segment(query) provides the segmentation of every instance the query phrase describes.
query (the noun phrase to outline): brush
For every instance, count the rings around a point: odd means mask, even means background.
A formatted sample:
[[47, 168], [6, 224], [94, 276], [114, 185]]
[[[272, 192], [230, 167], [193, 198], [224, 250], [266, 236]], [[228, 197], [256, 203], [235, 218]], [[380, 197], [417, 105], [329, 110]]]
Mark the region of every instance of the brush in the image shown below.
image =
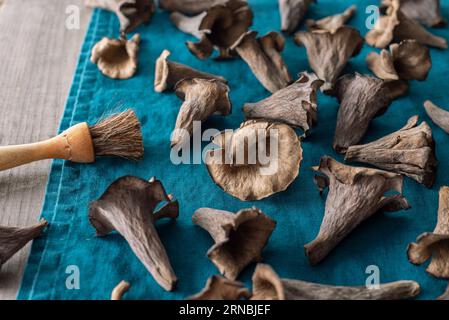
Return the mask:
[[63, 159], [79, 163], [90, 163], [94, 162], [97, 156], [115, 156], [125, 158], [131, 160], [140, 160], [143, 156], [143, 147], [140, 123], [133, 110], [128, 110], [111, 116], [90, 127], [86, 122], [75, 125], [66, 130], [57, 136], [47, 140], [35, 143], [0, 147], [0, 171], [9, 169], [36, 161], [47, 159]]

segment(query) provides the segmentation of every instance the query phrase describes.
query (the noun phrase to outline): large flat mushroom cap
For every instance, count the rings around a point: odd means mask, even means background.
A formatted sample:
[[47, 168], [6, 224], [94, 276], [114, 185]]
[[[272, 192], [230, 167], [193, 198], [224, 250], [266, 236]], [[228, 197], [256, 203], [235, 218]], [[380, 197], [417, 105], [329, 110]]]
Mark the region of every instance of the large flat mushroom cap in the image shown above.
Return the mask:
[[[220, 143], [222, 148], [209, 151], [206, 155], [206, 162], [209, 173], [214, 181], [227, 193], [244, 201], [259, 200], [285, 190], [294, 180], [298, 176], [302, 155], [302, 150], [299, 138], [290, 126], [283, 124], [252, 120], [246, 122], [233, 134], [222, 133], [214, 138], [214, 142]], [[267, 134], [263, 146], [256, 142], [256, 149], [264, 148], [267, 152], [274, 151], [265, 144], [272, 139], [275, 145], [275, 155], [263, 152], [269, 159], [264, 165], [256, 161], [248, 162], [248, 149], [255, 146], [243, 146], [245, 138], [255, 137], [260, 133]], [[245, 163], [236, 164], [229, 160], [229, 153], [233, 153], [234, 158], [236, 148], [244, 149]], [[253, 151], [255, 160], [257, 160], [257, 152]], [[228, 151], [231, 146], [232, 152]]]

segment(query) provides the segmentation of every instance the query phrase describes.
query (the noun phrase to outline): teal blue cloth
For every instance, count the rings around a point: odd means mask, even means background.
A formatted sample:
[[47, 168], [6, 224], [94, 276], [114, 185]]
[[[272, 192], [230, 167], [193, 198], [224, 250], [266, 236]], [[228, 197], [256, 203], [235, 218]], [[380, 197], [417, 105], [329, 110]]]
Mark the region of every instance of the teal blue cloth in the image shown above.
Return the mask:
[[[182, 299], [200, 290], [210, 276], [219, 272], [205, 255], [213, 242], [209, 234], [191, 223], [191, 216], [198, 207], [210, 207], [234, 211], [255, 205], [277, 221], [277, 226], [263, 254], [264, 261], [272, 266], [281, 276], [334, 285], [364, 285], [367, 277], [366, 268], [370, 265], [379, 266], [381, 282], [409, 279], [418, 281], [423, 289], [419, 298], [433, 299], [444, 291], [447, 282], [432, 277], [425, 272], [426, 265], [414, 266], [407, 261], [406, 248], [422, 232], [434, 230], [437, 216], [438, 192], [441, 185], [449, 184], [449, 136], [431, 122], [423, 110], [423, 102], [428, 99], [449, 108], [448, 88], [449, 52], [436, 49], [431, 50], [433, 65], [427, 82], [412, 82], [409, 94], [393, 103], [386, 113], [372, 122], [363, 142], [368, 142], [401, 128], [411, 116], [418, 115], [432, 126], [439, 162], [436, 184], [430, 190], [406, 177], [403, 191], [412, 206], [411, 210], [378, 214], [358, 227], [318, 266], [310, 267], [302, 247], [316, 236], [323, 217], [325, 198], [319, 194], [313, 182], [313, 172], [308, 168], [318, 164], [321, 156], [330, 155], [341, 161], [343, 157], [332, 150], [332, 143], [338, 107], [336, 99], [319, 94], [319, 123], [303, 143], [304, 155], [300, 175], [287, 190], [262, 201], [245, 203], [223, 192], [210, 178], [205, 165], [175, 165], [170, 162], [170, 137], [181, 102], [173, 93], [154, 93], [153, 86], [155, 60], [165, 48], [172, 52], [171, 59], [226, 77], [229, 81], [234, 112], [228, 117], [213, 116], [202, 128], [237, 128], [243, 120], [242, 106], [246, 102], [255, 102], [270, 95], [260, 84], [242, 60], [220, 62], [212, 60], [201, 61], [192, 56], [183, 43], [194, 38], [180, 32], [170, 23], [168, 13], [158, 11], [150, 24], [136, 30], [142, 37], [137, 75], [128, 80], [113, 80], [103, 76], [89, 59], [91, 47], [104, 36], [114, 37], [118, 35], [118, 21], [112, 13], [95, 10], [82, 49], [60, 130], [82, 121], [93, 123], [111, 113], [133, 107], [142, 123], [145, 151], [145, 159], [136, 163], [118, 159], [98, 159], [95, 164], [86, 165], [56, 160], [53, 164], [42, 215], [51, 224], [45, 234], [34, 242], [18, 299], [108, 299], [114, 286], [125, 279], [133, 285], [125, 298], [132, 299]], [[116, 233], [99, 239], [88, 220], [88, 204], [99, 197], [114, 180], [125, 175], [134, 175], [144, 178], [155, 176], [162, 181], [167, 191], [175, 195], [180, 204], [180, 217], [175, 221], [159, 221], [156, 226], [180, 281], [175, 292], [164, 292], [132, 252], [124, 239]], [[353, 3], [358, 4], [358, 13], [349, 23], [365, 34], [366, 6], [379, 3], [375, 0], [341, 1], [321, 0], [311, 7], [307, 17], [318, 18], [340, 12]], [[251, 5], [255, 15], [253, 28], [262, 34], [280, 28], [277, 0], [252, 0]], [[304, 47], [296, 47], [290, 35], [283, 55], [292, 74], [310, 69]], [[364, 57], [373, 49], [366, 44], [360, 55], [352, 59], [345, 72], [368, 73]], [[76, 265], [80, 271], [80, 290], [66, 289], [66, 267]], [[254, 267], [253, 263], [238, 277], [249, 286]], [[442, 13], [449, 19], [449, 2], [442, 1]], [[433, 29], [434, 33], [449, 38], [449, 29]]]

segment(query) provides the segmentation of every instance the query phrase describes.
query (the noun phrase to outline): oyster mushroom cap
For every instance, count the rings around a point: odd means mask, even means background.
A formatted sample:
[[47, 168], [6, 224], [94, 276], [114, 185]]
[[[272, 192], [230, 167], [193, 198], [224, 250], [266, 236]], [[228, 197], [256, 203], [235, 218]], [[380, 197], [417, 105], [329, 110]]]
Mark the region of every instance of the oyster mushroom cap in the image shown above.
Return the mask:
[[320, 79], [326, 82], [320, 89], [325, 92], [331, 92], [335, 82], [343, 70], [350, 58], [359, 54], [362, 48], [364, 42], [358, 30], [344, 25], [333, 33], [329, 32], [299, 32], [295, 34], [295, 42], [298, 46], [303, 45], [306, 47], [308, 59], [310, 66]]
[[449, 284], [446, 290], [442, 295], [437, 298], [437, 300], [449, 300]]
[[311, 19], [304, 21], [309, 31], [318, 32], [325, 32], [327, 31], [333, 33], [341, 27], [345, 25], [347, 21], [351, 19], [354, 15], [357, 9], [356, 5], [352, 5], [343, 12], [338, 14], [326, 17], [316, 21]]
[[252, 278], [253, 284], [253, 293], [252, 300], [381, 300], [404, 299], [412, 298], [419, 294], [420, 287], [418, 283], [414, 281], [398, 281], [384, 284], [380, 284], [378, 288], [369, 288], [366, 286], [336, 286], [326, 285], [290, 279], [281, 279], [269, 265], [263, 264], [258, 264]]
[[372, 52], [367, 55], [366, 60], [368, 67], [378, 78], [386, 80], [399, 80], [399, 77], [396, 71], [391, 54], [387, 50], [383, 49], [379, 54], [376, 52]]
[[221, 4], [225, 4], [228, 0], [159, 0], [159, 6], [164, 10], [172, 12], [179, 12], [190, 15], [201, 13], [209, 9], [213, 6]]
[[207, 13], [203, 12], [193, 17], [185, 15], [179, 12], [174, 12], [170, 14], [170, 19], [175, 26], [180, 30], [185, 33], [190, 34], [194, 36], [199, 39], [201, 39], [203, 32], [199, 30], [202, 21]]
[[431, 261], [426, 270], [429, 274], [439, 278], [449, 278], [449, 187], [445, 186], [440, 188], [439, 195], [438, 221], [433, 233], [426, 232], [418, 237], [416, 243], [409, 244], [407, 251], [408, 258], [411, 263], [418, 265], [422, 264], [431, 258]]
[[126, 79], [132, 77], [137, 70], [140, 35], [136, 34], [129, 41], [123, 36], [119, 39], [113, 39], [105, 37], [101, 40], [93, 47], [91, 57], [91, 62], [96, 64], [101, 72], [108, 77], [116, 79]]
[[[394, 211], [411, 208], [402, 194], [403, 177], [398, 174], [376, 169], [346, 166], [329, 157], [321, 157], [320, 165], [312, 169], [321, 175], [315, 175], [315, 182], [321, 192], [329, 186], [329, 191], [327, 196], [324, 217], [317, 237], [311, 242], [304, 246], [306, 255], [313, 266], [321, 261], [351, 232], [362, 222], [381, 210]], [[390, 191], [394, 191], [398, 194], [388, 195], [385, 194]]]
[[171, 61], [167, 59], [171, 53], [167, 50], [164, 50], [161, 54], [156, 61], [155, 72], [154, 88], [156, 92], [162, 92], [166, 90], [174, 89], [175, 85], [180, 81], [184, 79], [190, 79], [194, 78], [205, 79], [215, 79], [220, 81], [224, 83], [227, 83], [226, 79], [220, 76], [215, 75], [204, 72], [199, 71], [188, 66], [183, 64]]
[[269, 97], [256, 103], [246, 103], [243, 108], [246, 119], [262, 119], [270, 121], [276, 121], [288, 124], [288, 125], [301, 128], [306, 135], [309, 130], [317, 121], [317, 90], [323, 83], [316, 75], [304, 72], [300, 74], [298, 80], [287, 87], [276, 92]]
[[430, 101], [428, 100], [424, 102], [424, 107], [427, 114], [435, 124], [445, 131], [447, 133], [449, 133], [449, 112], [437, 106]]
[[[161, 285], [167, 291], [172, 291], [178, 281], [171, 266], [167, 255], [156, 230], [154, 223], [161, 218], [177, 218], [179, 213], [178, 202], [173, 200], [171, 196], [167, 195], [160, 181], [154, 179], [148, 181], [132, 176], [125, 176], [112, 183], [98, 200], [91, 202], [89, 212], [89, 221], [96, 230], [98, 236], [105, 236], [115, 230], [123, 236], [135, 254], [153, 276], [157, 283]], [[155, 212], [158, 204], [166, 202], [159, 210]]]
[[[401, 6], [400, 11], [408, 18], [414, 20], [418, 22], [426, 25], [429, 27], [441, 27], [447, 24], [444, 19], [441, 15], [440, 8], [440, 0], [401, 0]], [[391, 0], [384, 0], [382, 4], [387, 6]]]
[[21, 249], [30, 241], [39, 236], [46, 227], [47, 227], [48, 223], [44, 218], [38, 223], [29, 227], [14, 227], [0, 226], [0, 268], [16, 253]]
[[208, 279], [206, 285], [202, 291], [195, 295], [189, 297], [188, 300], [239, 300], [242, 298], [249, 298], [251, 295], [248, 289], [244, 285], [243, 283], [237, 281], [233, 281], [216, 275], [214, 275]]
[[289, 33], [293, 33], [298, 28], [304, 17], [309, 7], [312, 3], [316, 3], [316, 0], [279, 0], [279, 8], [281, 19], [281, 31]]
[[299, 138], [291, 127], [284, 124], [250, 120], [242, 124], [240, 128], [233, 133], [223, 132], [214, 138], [214, 143], [218, 144], [220, 148], [207, 151], [206, 156], [206, 164], [211, 178], [227, 193], [243, 201], [258, 200], [265, 198], [275, 193], [283, 191], [293, 182], [298, 175], [302, 156], [302, 150]]
[[265, 247], [277, 223], [258, 209], [254, 208], [242, 209], [235, 214], [230, 212], [208, 208], [201, 208], [196, 210], [192, 218], [193, 222], [208, 231], [215, 243], [208, 251], [207, 255], [225, 277], [234, 281], [243, 269], [252, 262], [260, 260], [263, 248]]

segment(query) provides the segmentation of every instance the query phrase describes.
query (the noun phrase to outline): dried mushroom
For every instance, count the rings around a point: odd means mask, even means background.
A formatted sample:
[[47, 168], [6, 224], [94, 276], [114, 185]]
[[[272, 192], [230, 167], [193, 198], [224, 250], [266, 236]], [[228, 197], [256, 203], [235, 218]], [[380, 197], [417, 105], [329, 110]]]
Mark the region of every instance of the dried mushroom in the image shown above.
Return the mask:
[[[188, 16], [183, 14], [179, 12], [174, 12], [170, 14], [170, 19], [175, 26], [181, 31], [185, 33], [190, 34], [201, 40], [204, 32], [200, 31], [200, 26], [203, 20], [207, 13], [204, 12], [195, 16]], [[213, 47], [214, 46], [210, 45], [210, 54], [212, 54]]]
[[426, 101], [424, 104], [425, 109], [427, 114], [436, 125], [437, 125], [443, 130], [447, 133], [449, 133], [449, 112], [440, 108], [434, 104], [430, 101]]
[[[425, 25], [429, 27], [439, 27], [444, 26], [446, 22], [441, 15], [440, 8], [440, 0], [401, 0], [401, 6], [400, 11], [408, 18], [414, 20]], [[389, 0], [383, 2], [388, 6]]]
[[229, 98], [229, 87], [222, 82], [214, 79], [204, 79], [195, 78], [191, 79], [184, 79], [177, 83], [175, 88], [177, 96], [184, 101], [179, 111], [176, 122], [175, 129], [171, 138], [171, 147], [182, 146], [186, 141], [190, 141], [190, 137], [194, 130], [194, 121], [204, 121], [212, 115], [217, 114], [224, 116], [230, 115], [232, 108]]
[[430, 274], [439, 278], [449, 278], [449, 187], [444, 186], [440, 188], [439, 195], [438, 221], [433, 233], [427, 232], [422, 234], [417, 238], [417, 242], [409, 244], [407, 251], [408, 258], [410, 262], [416, 265], [421, 265], [431, 258], [431, 261], [426, 270]]
[[321, 19], [316, 21], [311, 19], [304, 21], [309, 31], [318, 32], [324, 32], [328, 31], [329, 32], [334, 33], [341, 27], [345, 25], [347, 21], [353, 17], [357, 9], [356, 5], [352, 5], [343, 12], [338, 14], [327, 17]]
[[[320, 166], [312, 168], [317, 172], [324, 174], [315, 176], [315, 181], [321, 192], [329, 186], [325, 208], [325, 212], [318, 236], [311, 242], [304, 246], [307, 257], [312, 265], [316, 265], [326, 257], [338, 244], [344, 238], [362, 222], [381, 210], [394, 211], [410, 208], [406, 199], [401, 195], [403, 179], [401, 175], [380, 170], [360, 167], [352, 167], [344, 165], [327, 156], [320, 159]], [[395, 191], [400, 194], [388, 195], [385, 194], [391, 191]]]
[[308, 9], [311, 4], [316, 2], [316, 0], [279, 0], [279, 8], [281, 19], [281, 29], [283, 32], [292, 33], [297, 30], [305, 15]]
[[159, 0], [159, 6], [164, 10], [172, 12], [179, 12], [191, 15], [200, 13], [205, 11], [216, 5], [224, 4], [229, 0]]
[[386, 6], [386, 15], [379, 17], [373, 29], [368, 32], [365, 37], [367, 43], [372, 46], [379, 48], [385, 48], [391, 43], [409, 39], [413, 39], [424, 45], [445, 49], [447, 48], [447, 42], [444, 38], [436, 36], [429, 32], [417, 22], [406, 17], [401, 11], [401, 0], [387, 0], [383, 2]]
[[257, 208], [253, 208], [243, 209], [234, 214], [230, 212], [208, 208], [201, 208], [197, 210], [192, 217], [192, 221], [197, 225], [206, 230], [216, 243], [208, 250], [207, 256], [225, 277], [231, 280], [235, 280], [243, 269], [252, 262], [260, 260], [263, 248], [265, 247], [277, 223]]
[[278, 32], [270, 32], [262, 37], [257, 38], [257, 31], [249, 31], [241, 36], [232, 47], [238, 54], [248, 65], [256, 77], [267, 90], [273, 93], [287, 86], [292, 80], [286, 65], [280, 53], [284, 50], [285, 42], [284, 38]]
[[[153, 276], [157, 283], [162, 286], [165, 290], [170, 291], [174, 289], [177, 279], [171, 266], [168, 257], [154, 225], [156, 221], [162, 218], [178, 218], [179, 203], [173, 200], [171, 195], [167, 195], [160, 181], [153, 178], [149, 181], [131, 176], [125, 176], [114, 181], [98, 200], [91, 202], [89, 212], [89, 221], [96, 230], [98, 236], [105, 236], [115, 230], [125, 238], [134, 253]], [[156, 207], [161, 203], [165, 203], [159, 210], [155, 212]]]
[[216, 5], [207, 10], [206, 14], [201, 13], [202, 18], [197, 31], [195, 31], [195, 35], [200, 35], [200, 42], [187, 42], [187, 46], [191, 53], [200, 59], [207, 59], [212, 54], [214, 46], [219, 49], [219, 55], [218, 59], [227, 59], [232, 58], [231, 48], [242, 35], [246, 33], [248, 29], [252, 24], [253, 14], [246, 1], [238, 0], [230, 0], [225, 3], [220, 5]]
[[214, 79], [226, 83], [228, 82], [223, 77], [199, 71], [190, 67], [186, 65], [168, 60], [167, 59], [170, 54], [169, 50], [164, 50], [156, 61], [155, 72], [154, 88], [156, 92], [162, 92], [166, 90], [172, 90], [178, 82], [184, 79], [190, 79], [194, 78], [203, 79]]
[[42, 219], [39, 223], [30, 227], [18, 228], [20, 227], [14, 227], [0, 226], [0, 268], [16, 253], [25, 246], [28, 242], [41, 235], [42, 232], [48, 224], [46, 220]]
[[446, 290], [442, 295], [437, 298], [439, 300], [449, 300], [449, 284]]
[[349, 146], [357, 144], [364, 136], [372, 119], [384, 113], [391, 103], [390, 94], [390, 90], [384, 84], [383, 80], [363, 75], [357, 73], [353, 75], [346, 75], [340, 78], [336, 84], [335, 93], [340, 104], [338, 112], [333, 147], [337, 152], [344, 153]]
[[119, 39], [104, 38], [95, 45], [92, 50], [91, 59], [92, 63], [95, 63], [103, 74], [111, 78], [118, 79], [126, 79], [132, 77], [137, 70], [140, 35], [136, 34], [128, 41], [124, 35], [121, 35]]
[[246, 103], [243, 108], [246, 119], [263, 119], [271, 121], [276, 121], [285, 123], [293, 127], [298, 127], [302, 129], [306, 135], [312, 125], [316, 125], [317, 119], [317, 89], [324, 83], [314, 74], [302, 73], [297, 81], [287, 87], [276, 92], [269, 97], [256, 103]]
[[216, 184], [229, 194], [241, 200], [246, 201], [260, 200], [274, 194], [285, 190], [295, 180], [299, 173], [300, 164], [302, 159], [302, 150], [300, 140], [293, 129], [289, 125], [251, 120], [242, 124], [239, 129], [234, 132], [225, 131], [214, 137], [214, 143], [218, 145], [217, 149], [209, 150], [206, 154], [206, 163], [209, 173]]
[[156, 9], [154, 0], [84, 0], [87, 6], [98, 8], [105, 9], [115, 13], [119, 19], [121, 32], [130, 32], [143, 23], [148, 23], [151, 19]]
[[113, 290], [111, 294], [111, 300], [122, 300], [123, 295], [129, 290], [130, 286], [130, 284], [129, 283], [125, 281], [121, 281]]
[[407, 280], [381, 284], [374, 288], [370, 288], [366, 286], [338, 286], [326, 285], [298, 280], [280, 278], [270, 266], [265, 264], [258, 264], [252, 278], [253, 284], [253, 293], [252, 300], [395, 300], [412, 298], [418, 295], [420, 291], [420, 285], [416, 282]]
[[235, 281], [230, 280], [223, 277], [214, 275], [208, 279], [205, 288], [199, 293], [188, 298], [190, 300], [239, 300], [242, 298], [249, 298], [251, 295], [248, 289], [241, 282]]
[[424, 121], [417, 127], [418, 115], [410, 118], [405, 126], [401, 129], [395, 132], [373, 142], [363, 145], [350, 146], [347, 150], [345, 157], [345, 161], [355, 161], [369, 164], [382, 169], [405, 175], [425, 185], [430, 188], [433, 184], [435, 179], [437, 162], [435, 156], [435, 143], [432, 136], [431, 128]]
[[337, 77], [341, 74], [349, 59], [359, 54], [364, 42], [359, 32], [351, 27], [343, 26], [333, 33], [329, 32], [298, 32], [295, 36], [295, 43], [298, 45], [305, 45], [310, 66], [320, 79], [324, 80], [325, 84], [321, 88], [322, 91], [328, 92], [332, 90]]

